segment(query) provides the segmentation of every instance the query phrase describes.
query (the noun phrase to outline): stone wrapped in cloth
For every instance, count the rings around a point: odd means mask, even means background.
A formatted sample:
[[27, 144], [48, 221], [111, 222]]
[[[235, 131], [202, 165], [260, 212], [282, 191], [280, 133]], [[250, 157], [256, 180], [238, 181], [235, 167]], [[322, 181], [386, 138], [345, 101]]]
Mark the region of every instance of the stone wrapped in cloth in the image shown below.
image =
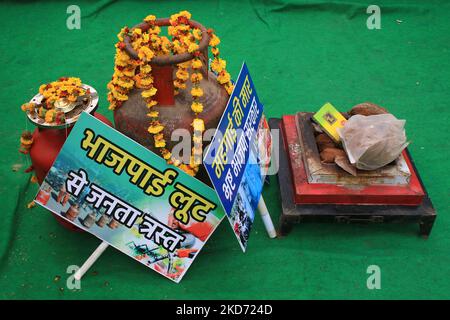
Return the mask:
[[397, 119], [391, 114], [380, 114], [367, 116], [359, 115], [352, 116], [345, 124], [343, 128], [339, 128], [338, 132], [345, 150], [351, 163], [361, 170], [374, 170], [383, 167], [396, 159], [408, 144], [405, 133], [404, 126], [406, 121]]

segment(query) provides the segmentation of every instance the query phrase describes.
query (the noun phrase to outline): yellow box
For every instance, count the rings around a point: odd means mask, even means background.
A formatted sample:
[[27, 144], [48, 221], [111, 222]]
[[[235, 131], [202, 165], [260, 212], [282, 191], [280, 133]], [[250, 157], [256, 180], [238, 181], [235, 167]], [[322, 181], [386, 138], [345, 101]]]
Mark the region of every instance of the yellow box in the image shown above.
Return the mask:
[[325, 103], [313, 116], [313, 120], [336, 142], [340, 142], [340, 138], [337, 131], [337, 128], [343, 127], [346, 121], [346, 120], [338, 110], [330, 103]]

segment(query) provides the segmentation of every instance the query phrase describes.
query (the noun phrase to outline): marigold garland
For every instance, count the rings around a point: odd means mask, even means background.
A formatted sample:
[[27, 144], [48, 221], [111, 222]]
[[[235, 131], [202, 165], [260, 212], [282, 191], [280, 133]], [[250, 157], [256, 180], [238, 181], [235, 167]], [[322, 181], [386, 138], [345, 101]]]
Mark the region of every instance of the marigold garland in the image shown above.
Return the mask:
[[24, 154], [28, 154], [31, 148], [34, 141], [33, 138], [32, 133], [29, 131], [24, 131], [21, 135], [20, 141], [20, 145], [19, 152], [23, 153]]
[[[205, 127], [204, 121], [199, 117], [204, 109], [201, 99], [205, 93], [201, 87], [203, 62], [200, 58], [199, 43], [203, 36], [200, 29], [191, 27], [189, 21], [192, 15], [187, 11], [182, 11], [176, 14], [171, 15], [168, 30], [171, 40], [164, 36], [160, 36], [160, 27], [155, 24], [156, 16], [150, 15], [143, 20], [150, 25], [147, 31], [136, 28], [131, 30], [127, 27], [123, 28], [118, 35], [119, 40], [116, 46], [115, 64], [113, 77], [107, 86], [108, 92], [109, 109], [113, 110], [122, 106], [123, 102], [127, 100], [129, 92], [135, 87], [143, 90], [141, 95], [149, 109], [147, 115], [150, 119], [148, 131], [154, 138], [154, 146], [160, 150], [161, 155], [165, 160], [192, 175], [197, 174], [202, 157], [202, 138]], [[180, 160], [175, 158], [166, 147], [166, 141], [164, 135], [164, 126], [159, 120], [159, 113], [151, 109], [158, 104], [154, 98], [158, 91], [153, 85], [154, 81], [152, 74], [151, 62], [156, 56], [189, 53], [194, 55], [193, 60], [177, 64], [174, 81], [175, 95], [187, 88], [186, 84], [189, 79], [193, 85], [190, 91], [192, 98], [191, 109], [195, 116], [191, 124], [194, 133], [192, 153], [189, 164], [183, 164]], [[217, 80], [230, 95], [233, 88], [230, 76], [226, 69], [226, 61], [218, 57], [220, 40], [211, 29], [207, 31], [210, 38], [209, 44], [214, 58], [211, 64], [211, 70], [217, 74]], [[132, 59], [125, 50], [124, 35], [130, 36], [131, 45], [138, 54], [138, 59]]]
[[73, 103], [77, 101], [79, 97], [89, 94], [89, 89], [85, 89], [81, 86], [82, 82], [79, 78], [71, 77], [62, 77], [55, 81], [40, 85], [39, 92], [43, 97], [42, 102], [40, 107], [34, 103], [29, 102], [25, 103], [21, 106], [22, 111], [36, 115], [48, 123], [61, 124], [65, 122], [65, 116], [63, 112], [56, 109], [56, 103], [62, 101]]

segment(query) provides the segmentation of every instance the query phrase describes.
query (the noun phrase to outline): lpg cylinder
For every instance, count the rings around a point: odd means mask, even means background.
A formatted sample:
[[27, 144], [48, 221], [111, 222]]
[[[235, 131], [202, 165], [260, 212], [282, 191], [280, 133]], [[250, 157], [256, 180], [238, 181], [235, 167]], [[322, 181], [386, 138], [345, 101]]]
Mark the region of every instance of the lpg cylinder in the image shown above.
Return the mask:
[[[192, 83], [187, 80], [185, 89], [178, 89], [178, 94], [174, 95], [174, 86], [173, 82], [176, 77], [177, 64], [192, 60], [195, 56], [191, 53], [156, 56], [149, 62], [152, 69], [153, 85], [157, 90], [155, 100], [159, 103], [151, 109], [159, 112], [159, 121], [165, 126], [163, 132], [166, 139], [166, 146], [169, 151], [179, 141], [170, 141], [171, 134], [177, 129], [184, 129], [193, 134], [192, 122], [195, 117], [190, 107], [193, 101], [191, 93]], [[226, 106], [229, 96], [227, 92], [217, 81], [216, 75], [208, 69], [208, 50], [209, 36], [205, 27], [194, 20], [189, 20], [190, 25], [201, 30], [202, 38], [199, 43], [199, 49], [204, 68], [202, 72], [203, 78], [200, 82], [200, 86], [205, 94], [199, 99], [204, 108], [201, 114], [206, 129], [216, 128]], [[141, 96], [143, 89], [134, 87], [128, 95], [128, 99], [118, 108], [114, 109], [114, 120], [116, 129], [159, 155], [160, 154], [147, 130], [149, 125], [149, 119], [147, 115], [148, 109], [144, 100]], [[125, 36], [124, 41], [126, 45], [125, 50], [131, 58], [138, 59], [138, 54], [132, 47], [129, 36]], [[196, 177], [208, 183], [210, 182], [202, 165]], [[170, 26], [170, 19], [156, 19], [154, 23], [158, 26]], [[131, 29], [140, 28], [143, 32], [149, 29], [149, 25], [145, 22], [135, 26]]]
[[[29, 154], [34, 172], [40, 185], [42, 183], [60, 151], [67, 137], [70, 133], [80, 114], [84, 111], [90, 113], [95, 117], [107, 125], [112, 126], [112, 124], [107, 118], [100, 114], [95, 112], [98, 106], [98, 95], [96, 90], [92, 87], [83, 83], [82, 87], [89, 90], [90, 94], [86, 101], [82, 103], [69, 106], [61, 106], [61, 110], [66, 114], [66, 123], [57, 125], [47, 123], [37, 116], [36, 113], [27, 112], [27, 117], [36, 127], [32, 135], [33, 142], [29, 150]], [[80, 229], [55, 214], [55, 218], [65, 227], [73, 231], [82, 231]], [[69, 194], [62, 188], [58, 195], [58, 202], [66, 204]], [[42, 102], [43, 96], [37, 93], [29, 102], [38, 105]]]

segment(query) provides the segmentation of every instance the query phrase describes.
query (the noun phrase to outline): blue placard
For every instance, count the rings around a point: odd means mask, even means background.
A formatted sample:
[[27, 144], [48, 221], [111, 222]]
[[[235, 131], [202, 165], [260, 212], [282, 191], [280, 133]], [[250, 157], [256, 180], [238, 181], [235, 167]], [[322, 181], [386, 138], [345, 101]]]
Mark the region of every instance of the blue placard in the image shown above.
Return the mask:
[[270, 134], [267, 129], [265, 134], [261, 134], [259, 129], [264, 128], [267, 123], [263, 115], [263, 107], [260, 102], [246, 64], [244, 62], [227, 105], [218, 127], [204, 158], [204, 164], [238, 239], [244, 251], [246, 247], [249, 233], [254, 220], [254, 213], [260, 197], [265, 174], [266, 163], [261, 164], [261, 158], [270, 158]]

